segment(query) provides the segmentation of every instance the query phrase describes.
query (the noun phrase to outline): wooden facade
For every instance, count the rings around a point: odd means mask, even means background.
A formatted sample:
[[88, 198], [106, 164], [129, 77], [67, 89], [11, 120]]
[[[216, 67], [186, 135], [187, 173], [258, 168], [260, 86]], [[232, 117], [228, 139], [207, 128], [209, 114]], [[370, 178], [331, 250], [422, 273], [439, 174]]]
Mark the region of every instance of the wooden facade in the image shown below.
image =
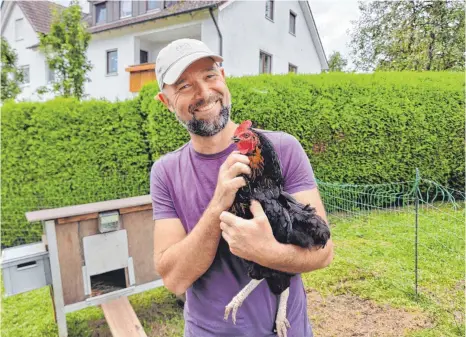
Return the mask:
[[129, 66], [125, 70], [130, 73], [130, 78], [129, 91], [133, 93], [139, 92], [144, 85], [150, 82], [156, 81], [155, 70], [155, 63], [145, 63], [145, 64]]

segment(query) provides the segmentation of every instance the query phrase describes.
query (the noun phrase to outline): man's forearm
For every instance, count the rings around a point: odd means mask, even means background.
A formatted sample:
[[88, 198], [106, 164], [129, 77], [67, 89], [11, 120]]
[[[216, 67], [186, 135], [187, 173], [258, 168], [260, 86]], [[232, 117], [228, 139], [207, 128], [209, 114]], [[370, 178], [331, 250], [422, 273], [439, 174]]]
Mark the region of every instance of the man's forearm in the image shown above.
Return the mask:
[[291, 273], [303, 273], [326, 267], [333, 260], [333, 241], [330, 239], [324, 248], [316, 248], [308, 249], [289, 244], [284, 244], [277, 242], [264, 250], [256, 262], [266, 267], [273, 269]]
[[172, 246], [163, 253], [158, 264], [165, 283], [169, 289], [177, 294], [183, 293], [196, 280], [207, 271], [214, 259], [218, 246], [221, 234], [219, 217], [222, 211], [210, 204], [194, 228], [184, 239]]

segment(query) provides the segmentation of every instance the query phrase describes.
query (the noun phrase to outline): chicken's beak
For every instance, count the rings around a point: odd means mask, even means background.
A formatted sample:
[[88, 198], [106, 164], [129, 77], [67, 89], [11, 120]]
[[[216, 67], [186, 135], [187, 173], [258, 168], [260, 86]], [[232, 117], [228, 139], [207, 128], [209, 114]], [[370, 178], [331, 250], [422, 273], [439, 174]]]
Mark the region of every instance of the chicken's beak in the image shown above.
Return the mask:
[[233, 137], [232, 138], [233, 142], [237, 143], [237, 142], [241, 141], [239, 140], [241, 139], [235, 136]]

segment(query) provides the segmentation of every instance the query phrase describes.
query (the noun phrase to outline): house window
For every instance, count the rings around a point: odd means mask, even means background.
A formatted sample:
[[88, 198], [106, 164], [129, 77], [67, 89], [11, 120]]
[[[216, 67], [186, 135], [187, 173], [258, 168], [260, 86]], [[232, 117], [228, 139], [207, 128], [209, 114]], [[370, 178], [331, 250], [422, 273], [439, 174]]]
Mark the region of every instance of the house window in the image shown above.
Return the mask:
[[120, 1], [120, 18], [131, 17], [132, 15], [132, 2], [130, 1]]
[[273, 20], [274, 8], [274, 1], [272, 0], [267, 0], [266, 2], [265, 15], [267, 19]]
[[148, 63], [148, 52], [143, 50], [140, 50], [140, 62], [141, 64], [146, 63]]
[[23, 38], [22, 34], [23, 30], [23, 26], [24, 22], [23, 18], [22, 18], [15, 20], [15, 39], [16, 41], [24, 39]]
[[164, 1], [164, 8], [167, 8], [177, 3], [177, 1]]
[[153, 10], [157, 9], [161, 7], [162, 1], [160, 0], [148, 0], [147, 3], [147, 11]]
[[106, 21], [106, 3], [100, 3], [95, 6], [96, 14], [96, 24], [103, 23], [107, 22]]
[[23, 75], [23, 79], [22, 84], [24, 84], [25, 85], [30, 83], [30, 69], [29, 65], [25, 66], [19, 67]]
[[297, 73], [297, 66], [293, 65], [294, 64], [289, 63], [288, 72], [291, 73]]
[[47, 83], [54, 83], [55, 81], [55, 71], [50, 69], [47, 62], [45, 63], [46, 75], [46, 79]]
[[110, 50], [112, 51], [107, 51], [107, 74], [117, 74], [118, 68], [118, 51], [116, 50]]
[[289, 33], [293, 34], [291, 35], [296, 35], [296, 14], [294, 12], [290, 11], [289, 24]]
[[271, 70], [272, 56], [266, 53], [261, 51], [260, 54], [260, 67], [259, 72], [260, 74], [265, 73], [271, 73]]

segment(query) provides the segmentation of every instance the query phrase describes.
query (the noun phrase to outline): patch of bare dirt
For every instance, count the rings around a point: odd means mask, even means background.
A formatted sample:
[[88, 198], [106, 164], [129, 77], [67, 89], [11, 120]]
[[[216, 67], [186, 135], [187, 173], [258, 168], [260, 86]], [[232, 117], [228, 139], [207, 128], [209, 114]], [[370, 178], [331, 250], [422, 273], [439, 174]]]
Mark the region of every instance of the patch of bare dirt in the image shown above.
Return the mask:
[[336, 296], [330, 295], [324, 299], [317, 291], [311, 290], [307, 290], [308, 304], [308, 312], [315, 337], [360, 337], [364, 336], [371, 337], [381, 336], [386, 337], [399, 337], [405, 335], [406, 332], [419, 329], [433, 327], [433, 322], [423, 313], [394, 308], [387, 305], [379, 305], [372, 301], [349, 295], [340, 295]]

